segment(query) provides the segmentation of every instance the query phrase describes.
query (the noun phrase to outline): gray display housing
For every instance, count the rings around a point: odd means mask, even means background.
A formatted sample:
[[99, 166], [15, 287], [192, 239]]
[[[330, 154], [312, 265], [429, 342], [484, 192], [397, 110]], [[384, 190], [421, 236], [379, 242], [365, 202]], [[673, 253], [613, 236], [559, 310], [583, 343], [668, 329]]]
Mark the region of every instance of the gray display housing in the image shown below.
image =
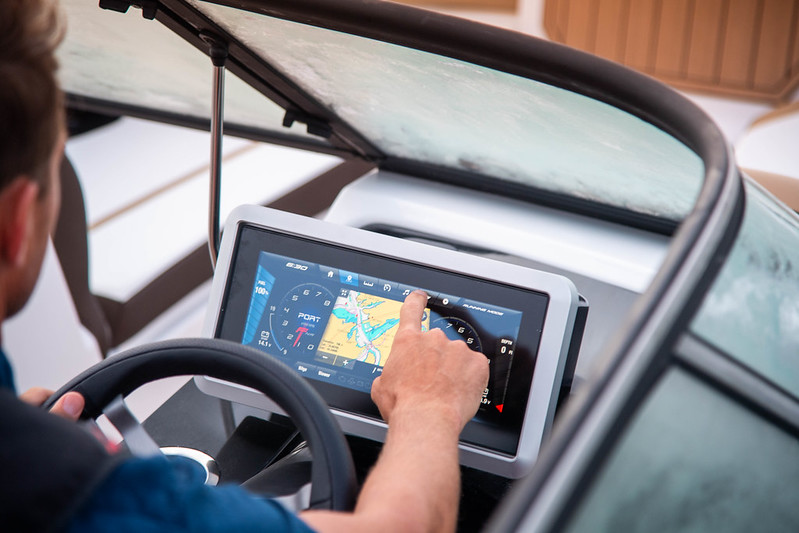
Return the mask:
[[[572, 372], [579, 341], [586, 308], [572, 282], [564, 277], [489, 259], [305, 217], [263, 207], [245, 205], [235, 209], [227, 220], [211, 291], [203, 333], [207, 337], [215, 336], [223, 311], [237, 251], [238, 235], [242, 227], [248, 226], [316, 242], [321, 246], [329, 245], [456, 275], [466, 284], [471, 280], [484, 281], [545, 294], [549, 299], [534, 363], [529, 392], [518, 437], [518, 445], [514, 454], [499, 453], [493, 450], [463, 442], [460, 446], [460, 464], [506, 477], [517, 478], [528, 473], [536, 458], [543, 440], [550, 429], [560, 395], [564, 375]], [[281, 412], [271, 400], [252, 389], [206, 377], [196, 377], [196, 384], [205, 393], [270, 412]], [[387, 427], [384, 422], [358, 412], [337, 408], [331, 410], [345, 433], [383, 442]]]

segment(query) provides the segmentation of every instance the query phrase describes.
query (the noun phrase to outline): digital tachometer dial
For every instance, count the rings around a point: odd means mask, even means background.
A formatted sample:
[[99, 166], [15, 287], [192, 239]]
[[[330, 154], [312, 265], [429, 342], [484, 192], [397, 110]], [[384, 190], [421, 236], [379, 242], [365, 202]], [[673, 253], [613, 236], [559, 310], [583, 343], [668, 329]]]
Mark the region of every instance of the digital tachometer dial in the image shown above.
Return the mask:
[[442, 329], [449, 339], [454, 340], [463, 340], [472, 350], [482, 352], [482, 347], [480, 339], [473, 326], [464, 320], [456, 317], [448, 316], [434, 319], [430, 325], [430, 329], [437, 328]]
[[315, 353], [334, 305], [335, 298], [329, 290], [321, 285], [313, 283], [306, 283], [297, 286], [287, 292], [277, 307], [271, 310], [270, 323], [274, 341], [277, 346], [284, 354], [293, 353]]

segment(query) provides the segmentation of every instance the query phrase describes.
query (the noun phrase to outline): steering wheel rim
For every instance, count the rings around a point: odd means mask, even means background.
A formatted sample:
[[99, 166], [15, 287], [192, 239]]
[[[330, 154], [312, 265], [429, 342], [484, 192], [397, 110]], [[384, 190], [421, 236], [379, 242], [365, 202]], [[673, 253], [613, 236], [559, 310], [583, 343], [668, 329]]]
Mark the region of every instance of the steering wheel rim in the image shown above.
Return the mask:
[[253, 388], [265, 394], [279, 405], [292, 420], [308, 443], [313, 457], [311, 468], [311, 508], [346, 511], [353, 508], [356, 483], [355, 469], [349, 448], [342, 432], [321, 396], [302, 378], [281, 362], [247, 346], [220, 339], [178, 339], [144, 345], [113, 356], [88, 369], [67, 383], [45, 402], [44, 407], [49, 409], [59, 397], [70, 391], [80, 392], [87, 402], [81, 417], [97, 418], [111, 401], [119, 395], [125, 396], [147, 383], [164, 378], [182, 375], [205, 375]]

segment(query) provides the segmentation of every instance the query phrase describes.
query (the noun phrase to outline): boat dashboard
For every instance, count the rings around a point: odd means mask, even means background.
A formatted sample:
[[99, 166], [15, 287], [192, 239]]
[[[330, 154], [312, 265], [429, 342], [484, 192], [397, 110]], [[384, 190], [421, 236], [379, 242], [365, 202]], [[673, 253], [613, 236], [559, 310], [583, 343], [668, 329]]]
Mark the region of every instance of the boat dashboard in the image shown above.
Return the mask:
[[[477, 414], [461, 433], [461, 464], [505, 477], [516, 478], [528, 473], [551, 426], [559, 399], [569, 391], [562, 384], [571, 383], [588, 307], [570, 280], [558, 275], [429, 245], [256, 206], [242, 206], [233, 212], [226, 225], [210, 299], [204, 334], [249, 345], [283, 362], [308, 380], [329, 404], [345, 433], [381, 442], [387, 429], [369, 395], [373, 380], [381, 374], [389, 355], [403, 299], [414, 290], [423, 289], [429, 297], [421, 325], [423, 329], [440, 328], [452, 339], [462, 339], [471, 349], [482, 352], [490, 361], [490, 378]], [[248, 388], [201, 376], [195, 382], [207, 394], [273, 412], [278, 408], [266, 397]]]

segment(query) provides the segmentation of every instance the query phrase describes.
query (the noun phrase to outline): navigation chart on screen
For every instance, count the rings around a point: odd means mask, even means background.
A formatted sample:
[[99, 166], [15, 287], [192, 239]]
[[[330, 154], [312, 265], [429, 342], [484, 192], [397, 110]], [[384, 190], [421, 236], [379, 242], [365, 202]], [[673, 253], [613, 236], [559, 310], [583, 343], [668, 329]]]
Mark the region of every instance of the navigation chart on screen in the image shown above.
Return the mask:
[[342, 364], [341, 358], [383, 366], [387, 360], [396, 330], [399, 323], [399, 314], [400, 302], [386, 299], [352, 290], [342, 289], [343, 294], [337, 298], [332, 314], [319, 346], [319, 353], [333, 357], [333, 365]]
[[[267, 252], [260, 252], [241, 339], [242, 343], [282, 357], [299, 373], [309, 378], [369, 393], [373, 380], [380, 375], [390, 356], [391, 347], [399, 326], [400, 309], [405, 298], [415, 287], [384, 279]], [[443, 330], [449, 338], [463, 340], [471, 349], [483, 352], [491, 361], [491, 380], [482, 400], [483, 407], [502, 414], [506, 388], [521, 320], [521, 312], [453, 295], [426, 290], [430, 298], [420, 326], [425, 330], [436, 328]]]

